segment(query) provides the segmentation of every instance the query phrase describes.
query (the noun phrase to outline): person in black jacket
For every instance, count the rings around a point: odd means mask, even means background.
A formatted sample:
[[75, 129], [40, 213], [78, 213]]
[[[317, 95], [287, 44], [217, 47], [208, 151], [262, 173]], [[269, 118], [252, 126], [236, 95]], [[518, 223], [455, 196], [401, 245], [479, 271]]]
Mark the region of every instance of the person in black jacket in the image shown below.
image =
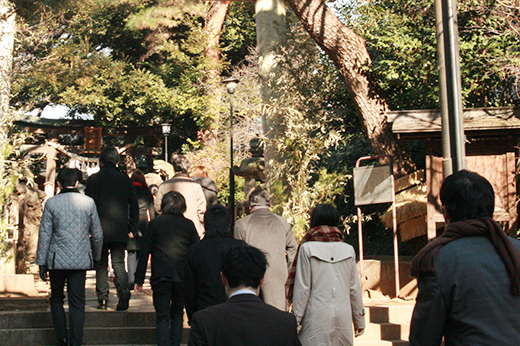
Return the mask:
[[203, 239], [189, 248], [186, 257], [186, 271], [184, 283], [185, 287], [185, 306], [189, 322], [195, 312], [206, 308], [213, 305], [225, 302], [227, 298], [220, 274], [221, 268], [220, 256], [222, 248], [235, 244], [245, 244], [245, 242], [233, 238], [230, 229], [231, 220], [229, 211], [226, 207], [217, 204], [210, 207], [206, 212], [204, 217], [205, 235]]
[[172, 345], [179, 346], [181, 342], [183, 325], [183, 281], [185, 268], [185, 257], [187, 249], [199, 240], [197, 231], [192, 221], [182, 216], [186, 208], [185, 198], [179, 192], [171, 191], [164, 195], [161, 204], [162, 214], [154, 219], [149, 223], [147, 232], [144, 237], [135, 278], [134, 290], [138, 295], [141, 290], [144, 282], [149, 255], [151, 254], [151, 276], [150, 281], [153, 292], [153, 302], [156, 313], [157, 345]]
[[147, 184], [145, 176], [142, 171], [137, 169], [132, 173], [131, 178], [137, 195], [139, 208], [139, 225], [137, 234], [130, 233], [126, 249], [127, 251], [127, 265], [129, 282], [130, 288], [133, 288], [135, 281], [135, 272], [137, 267], [139, 252], [144, 234], [146, 234], [148, 224], [155, 216], [154, 201], [153, 196]]
[[246, 244], [228, 246], [222, 250], [221, 259], [222, 280], [229, 298], [226, 302], [212, 306], [197, 312], [193, 315], [189, 337], [188, 346], [301, 346], [297, 332], [296, 317], [288, 312], [281, 311], [274, 307], [263, 302], [258, 296], [267, 265], [266, 255], [259, 249]]
[[127, 310], [129, 306], [130, 292], [128, 284], [128, 275], [125, 268], [125, 249], [130, 233], [137, 233], [139, 210], [136, 193], [131, 179], [125, 174], [119, 171], [116, 166], [119, 161], [119, 155], [115, 147], [105, 147], [101, 152], [99, 160], [101, 166], [100, 171], [89, 177], [85, 191], [86, 195], [92, 197], [96, 204], [103, 231], [103, 245], [101, 259], [96, 268], [96, 290], [98, 301], [98, 309], [107, 309], [109, 291], [108, 278], [108, 259], [109, 253], [115, 276], [114, 281], [119, 299], [116, 310]]

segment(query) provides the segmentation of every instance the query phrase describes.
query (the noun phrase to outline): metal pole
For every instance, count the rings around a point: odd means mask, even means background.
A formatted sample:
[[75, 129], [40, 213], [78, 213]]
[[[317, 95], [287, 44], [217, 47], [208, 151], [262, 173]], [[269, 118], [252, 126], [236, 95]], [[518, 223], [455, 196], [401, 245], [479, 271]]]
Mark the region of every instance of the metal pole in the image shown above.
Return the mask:
[[234, 228], [235, 214], [235, 199], [234, 201], [235, 193], [235, 188], [234, 175], [232, 170], [233, 164], [233, 96], [234, 95], [230, 94], [230, 160], [229, 181], [230, 187], [229, 204], [232, 221], [231, 219], [231, 230], [235, 229]]
[[169, 162], [168, 159], [168, 135], [166, 134], [164, 135], [165, 139], [165, 161], [168, 162]]
[[465, 149], [463, 125], [463, 118], [461, 88], [458, 34], [456, 11], [456, 0], [442, 0], [443, 29], [444, 35], [444, 44], [446, 64], [447, 103], [449, 115], [449, 126], [451, 154], [453, 170], [455, 172], [466, 168]]
[[364, 263], [363, 248], [363, 244], [362, 223], [362, 212], [360, 207], [358, 205], [357, 209], [358, 223], [358, 237], [359, 249], [360, 271], [360, 282], [361, 290], [363, 293], [365, 277], [364, 276]]
[[[393, 197], [392, 206], [393, 229], [394, 251], [394, 259], [395, 275], [395, 279], [396, 297], [400, 297], [400, 284], [399, 261], [398, 239], [397, 232], [397, 215], [396, 211], [395, 190], [395, 184], [394, 177], [392, 174], [391, 178], [392, 182], [392, 199]], [[393, 163], [392, 165], [392, 173], [393, 171]]]
[[453, 172], [450, 147], [449, 122], [449, 115], [447, 103], [446, 67], [445, 62], [444, 37], [442, 11], [442, 0], [435, 0], [436, 35], [437, 41], [437, 48], [438, 70], [439, 76], [440, 108], [442, 124], [442, 144], [443, 166], [443, 173], [445, 177], [452, 174]]

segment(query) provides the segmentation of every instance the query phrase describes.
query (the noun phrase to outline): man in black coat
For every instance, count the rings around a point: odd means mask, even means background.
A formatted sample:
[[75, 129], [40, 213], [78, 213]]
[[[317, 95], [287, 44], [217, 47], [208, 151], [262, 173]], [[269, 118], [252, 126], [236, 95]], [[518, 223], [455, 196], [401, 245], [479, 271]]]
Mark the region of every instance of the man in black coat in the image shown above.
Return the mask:
[[191, 320], [194, 313], [207, 307], [225, 302], [227, 298], [220, 274], [221, 268], [221, 264], [220, 257], [222, 249], [229, 245], [238, 244], [245, 244], [245, 242], [233, 238], [230, 229], [231, 220], [229, 210], [223, 206], [217, 204], [210, 207], [206, 212], [204, 217], [205, 235], [203, 239], [189, 248], [186, 257], [185, 278], [184, 282], [185, 288], [185, 306], [189, 322]]
[[264, 252], [250, 245], [238, 244], [224, 248], [221, 255], [222, 267], [222, 278], [228, 299], [225, 303], [215, 305], [197, 312], [193, 315], [188, 345], [193, 346], [209, 345], [216, 346], [279, 346], [300, 345], [297, 334], [297, 325], [295, 316], [289, 313], [281, 311], [265, 303], [257, 296], [267, 267], [267, 262]]
[[85, 194], [93, 198], [96, 204], [103, 231], [103, 246], [101, 259], [96, 268], [96, 290], [98, 301], [98, 309], [107, 309], [109, 289], [108, 280], [108, 259], [109, 253], [115, 276], [114, 281], [119, 299], [116, 310], [127, 310], [129, 305], [130, 293], [128, 282], [128, 275], [125, 268], [125, 250], [130, 232], [137, 234], [139, 211], [136, 193], [131, 179], [126, 175], [118, 170], [116, 166], [119, 161], [119, 155], [115, 147], [105, 147], [100, 153], [100, 171], [88, 179]]

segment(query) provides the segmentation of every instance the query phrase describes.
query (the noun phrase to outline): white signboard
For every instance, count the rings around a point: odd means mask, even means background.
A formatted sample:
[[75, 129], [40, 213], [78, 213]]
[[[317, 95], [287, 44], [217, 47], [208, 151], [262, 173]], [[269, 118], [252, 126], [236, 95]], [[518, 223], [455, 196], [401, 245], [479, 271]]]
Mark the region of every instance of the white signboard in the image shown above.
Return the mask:
[[353, 173], [355, 206], [384, 203], [392, 203], [394, 199], [393, 192], [393, 179], [390, 165], [377, 165], [373, 166], [355, 167]]

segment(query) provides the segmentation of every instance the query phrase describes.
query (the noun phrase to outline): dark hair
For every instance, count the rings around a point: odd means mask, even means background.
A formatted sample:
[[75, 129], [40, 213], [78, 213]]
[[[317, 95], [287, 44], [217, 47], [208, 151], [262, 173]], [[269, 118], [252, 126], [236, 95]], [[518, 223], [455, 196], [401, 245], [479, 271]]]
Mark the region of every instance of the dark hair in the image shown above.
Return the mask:
[[132, 173], [131, 178], [132, 182], [136, 182], [147, 188], [148, 188], [148, 186], [146, 182], [146, 178], [144, 174], [141, 170], [137, 169]]
[[67, 168], [63, 168], [59, 173], [57, 177], [57, 180], [60, 184], [62, 188], [66, 188], [64, 187], [70, 188], [75, 186], [78, 179], [77, 173], [75, 169]]
[[190, 163], [188, 159], [185, 155], [178, 155], [173, 158], [172, 163], [172, 164], [176, 173], [178, 172], [182, 173], [187, 174], [188, 171], [190, 167]]
[[267, 260], [265, 254], [260, 250], [244, 243], [228, 246], [223, 249], [221, 255], [222, 274], [226, 277], [230, 288], [237, 288], [241, 286], [256, 288], [258, 288], [264, 276], [267, 266]]
[[492, 217], [494, 211], [495, 199], [493, 187], [488, 180], [476, 173], [465, 170], [461, 170], [445, 178], [440, 191], [440, 199], [451, 221], [454, 222], [480, 218], [481, 217]]
[[250, 193], [249, 198], [249, 203], [250, 207], [259, 206], [269, 206], [270, 204], [270, 197], [267, 191], [263, 188], [259, 186], [258, 186]]
[[339, 226], [340, 216], [339, 218], [339, 213], [336, 208], [331, 205], [327, 204], [319, 204], [311, 211], [310, 216], [310, 226], [311, 228], [319, 226]]
[[172, 191], [165, 194], [161, 202], [161, 209], [163, 214], [168, 214], [180, 216], [186, 211], [186, 204], [185, 199], [181, 193], [174, 191]]
[[74, 172], [75, 171], [78, 182], [81, 183], [83, 182], [84, 178], [83, 172], [79, 169], [77, 168], [73, 168]]
[[230, 230], [230, 226], [231, 222], [230, 213], [228, 209], [222, 205], [216, 204], [208, 208], [204, 215], [204, 220], [205, 236], [216, 236], [231, 235]]
[[104, 148], [103, 148], [100, 154], [99, 160], [104, 164], [110, 163], [111, 164], [117, 165], [119, 161], [119, 153], [118, 153], [116, 148], [112, 147], [106, 147]]

